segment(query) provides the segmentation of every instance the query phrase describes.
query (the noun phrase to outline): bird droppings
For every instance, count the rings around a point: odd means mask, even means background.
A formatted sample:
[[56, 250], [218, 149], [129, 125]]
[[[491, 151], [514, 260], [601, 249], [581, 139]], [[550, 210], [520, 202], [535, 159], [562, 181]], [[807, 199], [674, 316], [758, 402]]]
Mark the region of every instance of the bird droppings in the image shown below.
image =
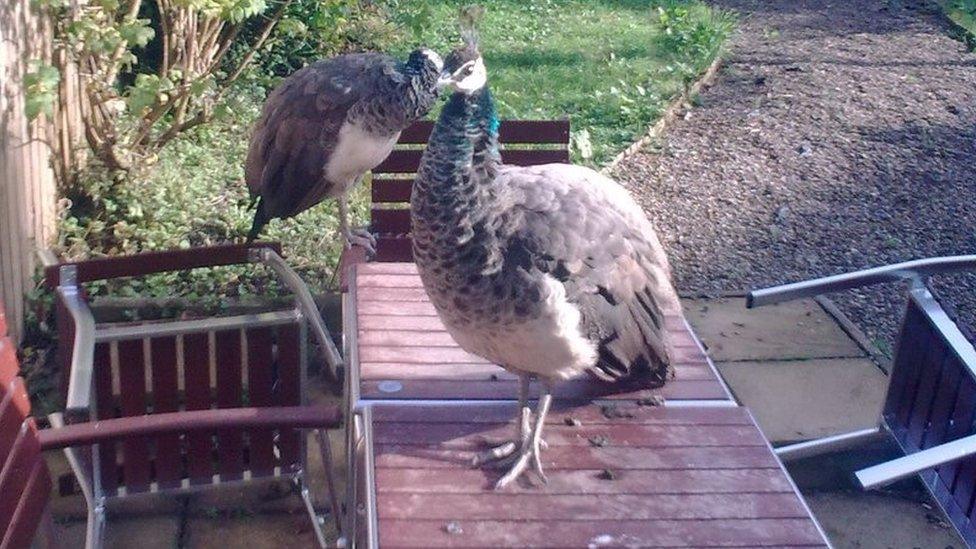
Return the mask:
[[573, 417], [568, 417], [564, 418], [564, 423], [568, 426], [574, 427], [578, 427], [582, 426], [582, 422], [577, 418]]
[[445, 532], [452, 535], [458, 535], [463, 533], [463, 530], [459, 522], [455, 521], [452, 521], [447, 523], [444, 527]]
[[617, 479], [617, 474], [613, 471], [609, 469], [603, 469], [598, 475], [599, 480], [604, 480], [611, 481]]
[[598, 435], [587, 438], [590, 444], [595, 447], [604, 447], [609, 444], [610, 440], [607, 436], [603, 435]]
[[609, 534], [603, 534], [594, 537], [590, 541], [588, 545], [588, 549], [596, 549], [597, 547], [606, 546], [613, 544], [615, 540], [613, 536]]
[[662, 396], [658, 395], [651, 395], [637, 400], [637, 406], [661, 406], [665, 404], [665, 400]]
[[634, 416], [630, 411], [622, 410], [615, 404], [605, 404], [600, 406], [603, 416], [608, 419], [627, 418], [631, 418]]

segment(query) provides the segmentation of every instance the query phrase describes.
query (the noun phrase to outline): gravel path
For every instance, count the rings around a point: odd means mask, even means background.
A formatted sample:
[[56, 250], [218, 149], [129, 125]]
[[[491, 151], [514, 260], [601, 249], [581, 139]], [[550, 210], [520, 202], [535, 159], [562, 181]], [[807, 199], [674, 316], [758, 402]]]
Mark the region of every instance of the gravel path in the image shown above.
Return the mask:
[[[655, 221], [671, 257], [679, 290], [689, 294], [714, 294], [803, 279], [926, 256], [976, 252], [976, 57], [953, 39], [933, 4], [918, 2], [778, 0], [720, 0], [712, 3], [738, 11], [742, 20], [717, 83], [700, 95], [700, 105], [670, 128], [659, 148], [649, 147], [623, 162], [615, 171], [616, 178], [629, 187]], [[896, 287], [835, 295], [838, 305], [885, 349], [898, 322], [902, 300]], [[935, 283], [969, 325], [976, 316], [976, 275], [940, 279]]]

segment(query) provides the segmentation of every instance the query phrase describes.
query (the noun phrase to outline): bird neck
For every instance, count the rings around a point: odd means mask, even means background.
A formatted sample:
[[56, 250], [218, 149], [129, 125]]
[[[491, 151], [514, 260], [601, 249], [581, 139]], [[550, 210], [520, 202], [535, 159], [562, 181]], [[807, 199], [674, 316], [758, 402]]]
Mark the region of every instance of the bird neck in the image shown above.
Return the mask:
[[436, 83], [439, 73], [436, 67], [432, 62], [425, 62], [422, 66], [418, 67], [411, 65], [404, 66], [403, 72], [407, 79], [401, 86], [400, 95], [401, 107], [410, 122], [426, 115], [437, 100]]
[[487, 86], [472, 94], [454, 93], [445, 105], [433, 130], [421, 162], [414, 192], [421, 197], [434, 196], [440, 198], [457, 197], [465, 202], [482, 198], [492, 183], [500, 165], [500, 159], [497, 145], [499, 121], [490, 92]]

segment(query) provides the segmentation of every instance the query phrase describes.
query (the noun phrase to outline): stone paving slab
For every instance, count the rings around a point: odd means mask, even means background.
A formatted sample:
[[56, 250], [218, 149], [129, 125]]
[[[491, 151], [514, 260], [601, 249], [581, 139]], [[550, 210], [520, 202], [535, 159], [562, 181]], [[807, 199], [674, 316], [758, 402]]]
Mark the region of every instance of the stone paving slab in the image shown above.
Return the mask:
[[317, 547], [317, 542], [307, 514], [303, 511], [289, 514], [259, 514], [249, 515], [243, 512], [229, 513], [215, 513], [209, 518], [190, 517], [186, 524], [186, 531], [183, 547], [204, 549], [221, 548], [276, 549], [290, 547]]
[[[178, 514], [157, 516], [141, 516], [129, 518], [109, 517], [105, 538], [104, 549], [172, 549], [179, 546], [180, 518]], [[74, 520], [66, 522], [55, 521], [55, 532], [60, 547], [81, 548], [85, 547], [86, 522], [82, 520]]]
[[739, 401], [751, 409], [765, 435], [774, 443], [799, 441], [857, 429], [871, 427], [877, 424], [887, 384], [887, 378], [870, 359], [861, 358], [717, 363], [717, 367]]
[[745, 298], [722, 298], [709, 300], [697, 299], [683, 300], [685, 314], [696, 333], [706, 346], [712, 359], [717, 362], [753, 360], [777, 360], [848, 357], [864, 357], [865, 353], [813, 299], [807, 299], [754, 309], [745, 309]]
[[944, 521], [940, 512], [932, 509], [932, 505], [926, 501], [904, 497], [900, 494], [841, 490], [839, 491], [813, 492], [804, 494], [806, 500], [835, 547], [840, 548], [880, 549], [901, 548], [936, 549], [961, 548], [966, 547], [952, 527]]

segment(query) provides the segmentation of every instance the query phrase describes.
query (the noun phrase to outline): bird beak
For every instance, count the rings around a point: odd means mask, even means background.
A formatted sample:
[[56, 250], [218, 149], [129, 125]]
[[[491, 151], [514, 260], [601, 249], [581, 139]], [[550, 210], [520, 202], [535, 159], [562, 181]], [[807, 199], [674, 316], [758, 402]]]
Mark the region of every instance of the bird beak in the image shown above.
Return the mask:
[[454, 84], [453, 74], [448, 71], [442, 71], [436, 83], [436, 91], [441, 92], [446, 88]]

